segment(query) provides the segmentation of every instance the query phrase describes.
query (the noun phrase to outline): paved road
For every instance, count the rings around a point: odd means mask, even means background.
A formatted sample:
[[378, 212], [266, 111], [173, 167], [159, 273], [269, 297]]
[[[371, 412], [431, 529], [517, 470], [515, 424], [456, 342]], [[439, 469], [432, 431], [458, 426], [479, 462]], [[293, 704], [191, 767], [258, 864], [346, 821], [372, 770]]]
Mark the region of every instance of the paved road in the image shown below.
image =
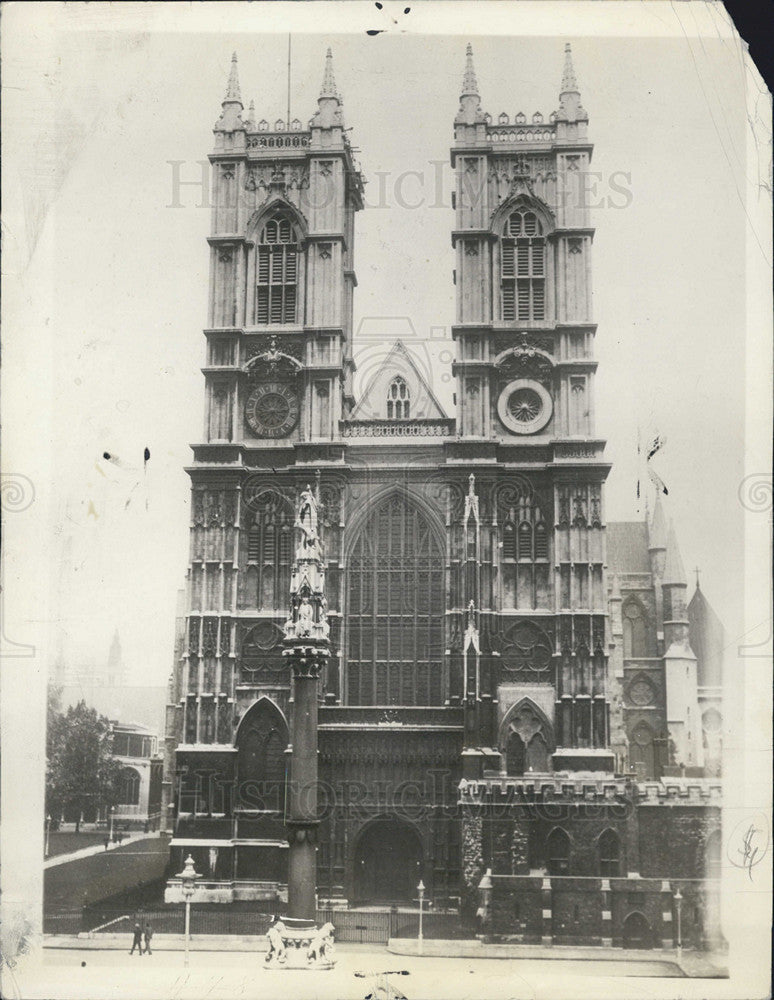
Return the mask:
[[[566, 997], [602, 1000], [639, 1000], [652, 995], [708, 999], [722, 996], [728, 981], [661, 978], [655, 984], [652, 975], [669, 971], [669, 965], [569, 961], [417, 958], [392, 955], [375, 946], [342, 944], [337, 947], [338, 964], [333, 971], [282, 970], [270, 971], [263, 968], [263, 956], [233, 952], [191, 952], [189, 970], [185, 970], [182, 952], [158, 952], [141, 958], [124, 952], [77, 951], [44, 951], [42, 961], [21, 971], [19, 978], [20, 995], [27, 1000], [90, 1000], [110, 996], [112, 1000], [205, 1000], [362, 1000], [375, 989], [374, 971], [405, 969], [409, 974], [390, 976], [389, 981], [409, 1000], [520, 1000], [562, 1000]], [[357, 977], [356, 972], [369, 972], [366, 978]]]

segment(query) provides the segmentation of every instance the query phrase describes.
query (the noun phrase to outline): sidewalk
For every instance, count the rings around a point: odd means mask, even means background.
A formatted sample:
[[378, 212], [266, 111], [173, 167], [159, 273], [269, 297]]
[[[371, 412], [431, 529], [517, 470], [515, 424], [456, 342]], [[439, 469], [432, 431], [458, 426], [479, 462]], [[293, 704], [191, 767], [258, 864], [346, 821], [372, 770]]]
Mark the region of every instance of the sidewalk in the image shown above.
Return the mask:
[[478, 940], [454, 940], [424, 939], [421, 950], [417, 939], [390, 938], [386, 949], [392, 954], [408, 956], [484, 959], [492, 959], [605, 962], [667, 965], [674, 967], [674, 975], [692, 978], [726, 978], [728, 974], [726, 955], [684, 950], [679, 957], [676, 949], [627, 949], [610, 947], [524, 944], [511, 943], [505, 944], [484, 943]]
[[76, 860], [96, 855], [102, 855], [133, 842], [161, 837], [160, 831], [146, 833], [139, 831], [132, 833], [125, 833], [121, 845], [117, 842], [111, 842], [106, 850], [103, 843], [93, 845], [68, 854], [56, 855], [45, 860], [43, 865], [44, 869], [53, 867]]
[[[598, 969], [609, 963], [611, 975], [627, 975], [626, 966], [631, 966], [631, 975], [641, 975], [647, 966], [653, 966], [653, 975], [691, 978], [720, 979], [728, 977], [724, 955], [684, 951], [679, 958], [675, 950], [637, 950], [617, 948], [552, 945], [489, 944], [468, 940], [423, 940], [423, 954], [419, 955], [419, 942], [414, 939], [391, 939], [387, 945], [363, 944], [344, 942], [335, 944], [338, 952], [380, 952], [409, 957], [423, 963], [443, 958], [470, 959], [475, 961], [502, 960], [538, 961], [556, 963], [559, 972], [563, 962], [585, 963]], [[59, 950], [96, 951], [126, 951], [131, 943], [131, 935], [127, 932], [120, 934], [84, 932], [76, 936], [48, 935], [44, 936], [44, 948], [53, 952]], [[217, 953], [232, 952], [261, 953], [267, 950], [266, 936], [206, 935], [191, 935], [189, 947], [192, 952]], [[179, 952], [185, 949], [184, 935], [156, 933], [153, 939], [153, 947], [160, 952]]]
[[[44, 935], [44, 949], [56, 950], [101, 951], [126, 951], [131, 944], [131, 931], [118, 934], [97, 932], [83, 932], [77, 935]], [[189, 945], [190, 951], [213, 952], [264, 952], [268, 950], [266, 935], [208, 935], [191, 935]], [[152, 947], [160, 952], [183, 951], [185, 947], [184, 934], [153, 933]]]

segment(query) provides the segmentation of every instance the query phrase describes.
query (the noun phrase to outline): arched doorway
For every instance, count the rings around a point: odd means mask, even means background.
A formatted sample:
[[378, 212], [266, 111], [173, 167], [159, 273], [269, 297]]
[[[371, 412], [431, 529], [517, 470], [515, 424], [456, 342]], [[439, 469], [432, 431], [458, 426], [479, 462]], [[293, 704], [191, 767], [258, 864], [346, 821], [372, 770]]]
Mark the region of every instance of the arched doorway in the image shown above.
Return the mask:
[[623, 929], [623, 947], [634, 949], [648, 949], [652, 947], [652, 937], [650, 925], [643, 914], [636, 911], [628, 915], [624, 922]]
[[410, 903], [417, 896], [416, 887], [422, 875], [423, 850], [419, 836], [415, 829], [408, 823], [389, 817], [375, 821], [365, 828], [357, 841], [354, 860], [354, 901], [360, 903]]

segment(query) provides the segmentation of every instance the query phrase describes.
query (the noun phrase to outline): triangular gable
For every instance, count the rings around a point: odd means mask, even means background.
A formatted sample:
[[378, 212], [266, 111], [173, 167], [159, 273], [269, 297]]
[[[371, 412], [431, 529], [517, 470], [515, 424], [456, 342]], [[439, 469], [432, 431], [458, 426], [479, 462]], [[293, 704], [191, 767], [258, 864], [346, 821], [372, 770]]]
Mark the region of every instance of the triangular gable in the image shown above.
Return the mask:
[[427, 381], [422, 374], [414, 359], [401, 340], [397, 339], [379, 367], [369, 380], [365, 389], [351, 414], [351, 419], [366, 420], [382, 420], [387, 418], [386, 407], [388, 387], [395, 375], [401, 375], [407, 382], [411, 396], [410, 419], [446, 419], [446, 415]]

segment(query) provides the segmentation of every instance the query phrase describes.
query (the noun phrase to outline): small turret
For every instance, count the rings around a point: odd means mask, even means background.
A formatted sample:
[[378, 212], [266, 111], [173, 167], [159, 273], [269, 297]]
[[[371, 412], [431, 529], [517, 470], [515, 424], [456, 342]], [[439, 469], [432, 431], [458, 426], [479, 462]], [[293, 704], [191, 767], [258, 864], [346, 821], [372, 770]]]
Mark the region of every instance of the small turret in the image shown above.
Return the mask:
[[243, 107], [238, 76], [237, 56], [235, 51], [232, 56], [231, 67], [227, 86], [226, 95], [222, 104], [222, 112], [215, 126], [215, 131], [232, 132], [244, 128], [244, 124], [241, 118]]
[[560, 95], [560, 105], [557, 114], [557, 121], [566, 122], [588, 121], [588, 114], [582, 106], [580, 100], [580, 95], [572, 59], [571, 46], [569, 42], [565, 46], [565, 58]]
[[665, 515], [661, 497], [657, 495], [652, 519], [648, 527], [648, 548], [650, 556], [651, 570], [656, 579], [663, 580], [667, 542], [667, 528]]
[[669, 649], [670, 645], [688, 646], [688, 621], [686, 603], [687, 581], [680, 551], [673, 525], [670, 524], [667, 542], [662, 585], [664, 633], [665, 649]]
[[674, 764], [693, 767], [703, 767], [703, 755], [697, 684], [697, 662], [689, 640], [689, 627], [686, 603], [687, 580], [674, 528], [670, 522], [667, 540], [663, 581], [661, 587], [663, 596], [664, 668], [668, 732], [674, 749]]
[[673, 524], [670, 524], [666, 550], [666, 555], [663, 576], [663, 585], [679, 585], [683, 588], [687, 589], [687, 580], [680, 551]]
[[473, 61], [472, 45], [468, 43], [466, 51], [466, 64], [460, 100], [460, 108], [455, 119], [455, 124], [474, 124], [484, 121], [484, 115], [481, 109], [478, 88]]

